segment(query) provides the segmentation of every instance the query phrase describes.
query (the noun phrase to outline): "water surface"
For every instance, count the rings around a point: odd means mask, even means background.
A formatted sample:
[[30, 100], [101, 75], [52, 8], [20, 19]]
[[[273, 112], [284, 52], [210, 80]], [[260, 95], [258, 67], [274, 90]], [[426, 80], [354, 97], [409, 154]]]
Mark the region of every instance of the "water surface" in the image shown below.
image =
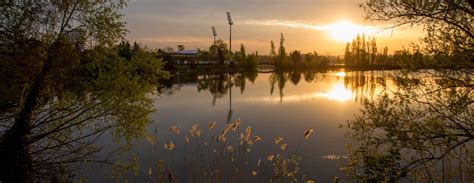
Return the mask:
[[[187, 177], [178, 172], [186, 167], [177, 163], [184, 157], [179, 157], [184, 148], [184, 135], [177, 136], [169, 132], [169, 126], [176, 125], [183, 135], [194, 124], [198, 124], [202, 129], [206, 128], [209, 122], [216, 122], [217, 130], [221, 130], [227, 123], [240, 119], [244, 127], [248, 126], [252, 127], [252, 134], [260, 136], [263, 140], [255, 143], [252, 150], [252, 160], [264, 159], [272, 152], [280, 152], [280, 145], [275, 145], [273, 139], [277, 137], [283, 137], [288, 146], [283, 153], [300, 155], [302, 159], [300, 166], [302, 172], [315, 181], [328, 182], [334, 177], [344, 177], [344, 173], [340, 169], [344, 162], [344, 156], [346, 152], [346, 146], [350, 141], [345, 138], [346, 129], [340, 127], [345, 125], [347, 120], [351, 120], [358, 111], [360, 106], [359, 102], [361, 98], [374, 98], [384, 88], [379, 83], [391, 84], [383, 78], [388, 72], [381, 71], [355, 72], [331, 71], [327, 72], [300, 72], [260, 73], [256, 72], [244, 73], [186, 74], [176, 73], [174, 77], [160, 86], [158, 95], [152, 95], [156, 112], [152, 114], [153, 123], [147, 127], [149, 139], [145, 139], [133, 144], [131, 153], [137, 156], [141, 166], [138, 177], [132, 178], [138, 181], [151, 181], [146, 175], [148, 170], [155, 168], [158, 160], [163, 160], [167, 162], [176, 162], [172, 165], [177, 171], [178, 176]], [[177, 147], [171, 152], [164, 150], [163, 146], [171, 140]], [[315, 130], [308, 140], [303, 140], [303, 134], [307, 128]]]

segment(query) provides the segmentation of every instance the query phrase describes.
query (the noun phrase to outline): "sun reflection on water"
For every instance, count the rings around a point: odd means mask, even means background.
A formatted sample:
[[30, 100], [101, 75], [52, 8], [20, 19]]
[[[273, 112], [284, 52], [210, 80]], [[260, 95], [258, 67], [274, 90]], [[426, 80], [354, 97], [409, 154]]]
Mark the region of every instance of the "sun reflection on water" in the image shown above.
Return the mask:
[[344, 72], [338, 72], [336, 73], [333, 74], [340, 77], [342, 77], [346, 76], [346, 73]]
[[352, 99], [352, 92], [348, 89], [345, 87], [343, 83], [335, 83], [328, 92], [326, 92], [324, 96], [328, 99], [343, 102]]
[[340, 102], [344, 102], [349, 100], [353, 98], [353, 95], [351, 90], [346, 88], [342, 82], [338, 82], [338, 83], [333, 84], [328, 91], [322, 92], [306, 93], [302, 94], [290, 95], [284, 96], [282, 100], [281, 99], [280, 97], [247, 97], [241, 101], [250, 102], [256, 102], [275, 103], [279, 103], [283, 102], [287, 103], [304, 101], [316, 99], [321, 98], [332, 100]]

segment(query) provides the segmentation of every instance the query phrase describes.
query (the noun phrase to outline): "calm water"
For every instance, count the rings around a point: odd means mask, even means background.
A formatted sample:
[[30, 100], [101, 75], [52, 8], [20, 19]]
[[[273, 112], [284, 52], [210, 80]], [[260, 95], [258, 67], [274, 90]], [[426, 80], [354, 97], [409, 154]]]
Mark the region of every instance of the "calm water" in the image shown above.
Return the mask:
[[[263, 140], [255, 143], [252, 150], [252, 159], [264, 159], [269, 153], [279, 151], [280, 146], [275, 145], [273, 139], [277, 137], [283, 137], [288, 146], [284, 153], [294, 154], [299, 143], [298, 153], [303, 159], [300, 166], [302, 172], [317, 181], [328, 182], [335, 176], [344, 177], [344, 173], [338, 169], [344, 164], [344, 158], [333, 158], [345, 155], [347, 145], [350, 141], [345, 138], [346, 129], [340, 127], [353, 118], [360, 106], [359, 101], [361, 97], [375, 97], [384, 88], [378, 83], [384, 81], [390, 86], [390, 82], [385, 80], [383, 76], [390, 73], [386, 71], [352, 72], [334, 72], [254, 73], [214, 74], [209, 75], [191, 74], [179, 74], [159, 88], [160, 92], [159, 96], [153, 95], [156, 112], [152, 114], [153, 123], [146, 128], [149, 134], [148, 140], [142, 140], [134, 143], [130, 153], [136, 156], [141, 165], [138, 177], [131, 178], [140, 182], [149, 180], [146, 175], [147, 170], [154, 169], [158, 160], [173, 161], [179, 162], [179, 151], [183, 151], [184, 138], [170, 133], [168, 129], [172, 124], [180, 128], [182, 135], [194, 124], [198, 124], [201, 128], [206, 128], [209, 122], [217, 122], [216, 129], [220, 130], [229, 122], [240, 118], [244, 127], [251, 126], [253, 135], [259, 135]], [[176, 144], [176, 148], [172, 153], [163, 149], [163, 145], [170, 140]], [[316, 130], [308, 140], [302, 140], [305, 129]], [[180, 170], [184, 168], [176, 162], [174, 169]]]

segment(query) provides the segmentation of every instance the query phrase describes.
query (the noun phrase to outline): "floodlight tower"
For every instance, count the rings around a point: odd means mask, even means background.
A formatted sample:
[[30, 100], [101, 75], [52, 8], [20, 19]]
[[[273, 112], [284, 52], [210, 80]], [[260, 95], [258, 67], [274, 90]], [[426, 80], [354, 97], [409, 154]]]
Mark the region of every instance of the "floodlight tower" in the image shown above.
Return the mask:
[[215, 27], [214, 26], [210, 28], [212, 28], [212, 31], [214, 39], [214, 46], [216, 43], [216, 37], [217, 35]]
[[229, 25], [230, 25], [229, 38], [229, 46], [230, 54], [232, 55], [232, 31], [233, 20], [232, 20], [230, 12], [225, 12], [227, 13], [227, 17]]
[[216, 38], [217, 34], [214, 26], [212, 27], [211, 27], [214, 39], [213, 46], [214, 46], [213, 53], [214, 54], [213, 57], [216, 55], [216, 48], [217, 50], [216, 46], [217, 48], [216, 43]]
[[[229, 110], [227, 118], [227, 119], [229, 123], [232, 116], [233, 113], [232, 108], [232, 74], [230, 74], [229, 79], [230, 84], [229, 93]], [[229, 25], [230, 25], [229, 37], [229, 49], [231, 57], [231, 63], [232, 61], [232, 46], [231, 48], [232, 42], [232, 30], [233, 20], [232, 20], [230, 12], [226, 12]]]

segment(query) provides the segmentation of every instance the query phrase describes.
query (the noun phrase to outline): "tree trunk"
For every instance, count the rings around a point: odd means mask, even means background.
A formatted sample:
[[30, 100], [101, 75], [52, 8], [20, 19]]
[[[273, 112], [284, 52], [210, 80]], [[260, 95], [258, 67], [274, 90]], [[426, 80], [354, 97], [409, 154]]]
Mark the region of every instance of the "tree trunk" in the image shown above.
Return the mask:
[[27, 95], [26, 100], [12, 127], [5, 133], [1, 142], [0, 143], [0, 182], [33, 182], [34, 177], [32, 159], [29, 146], [31, 141], [31, 129], [34, 112], [37, 108], [39, 104], [39, 99], [41, 88], [43, 87], [46, 74], [48, 71], [51, 63], [51, 59], [49, 56], [39, 75], [33, 83], [30, 91]]

